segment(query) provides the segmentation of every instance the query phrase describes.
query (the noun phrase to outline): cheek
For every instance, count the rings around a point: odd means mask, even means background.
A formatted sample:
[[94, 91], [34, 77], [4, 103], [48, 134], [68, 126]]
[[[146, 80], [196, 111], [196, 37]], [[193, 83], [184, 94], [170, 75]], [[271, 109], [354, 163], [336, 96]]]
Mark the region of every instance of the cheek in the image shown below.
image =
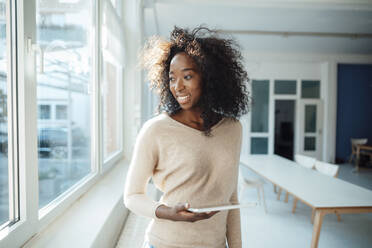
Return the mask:
[[170, 86], [169, 85], [169, 90], [174, 97], [175, 93], [174, 87]]

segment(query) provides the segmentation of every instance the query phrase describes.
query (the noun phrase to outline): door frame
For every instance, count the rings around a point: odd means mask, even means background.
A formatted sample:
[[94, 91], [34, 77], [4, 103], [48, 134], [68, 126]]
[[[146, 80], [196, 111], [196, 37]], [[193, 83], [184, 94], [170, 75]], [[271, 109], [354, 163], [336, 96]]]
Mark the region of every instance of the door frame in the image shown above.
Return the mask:
[[[298, 115], [298, 127], [299, 127], [297, 139], [297, 144], [298, 144], [296, 153], [298, 153], [309, 156], [314, 157], [319, 160], [323, 159], [322, 158], [323, 148], [323, 132], [324, 128], [323, 113], [323, 100], [319, 98], [320, 99], [300, 99], [298, 103], [298, 109], [297, 107]], [[316, 122], [316, 132], [307, 134], [305, 132], [305, 111], [304, 109], [305, 105], [317, 105]], [[315, 151], [304, 151], [304, 139], [306, 136], [311, 137], [316, 137]]]

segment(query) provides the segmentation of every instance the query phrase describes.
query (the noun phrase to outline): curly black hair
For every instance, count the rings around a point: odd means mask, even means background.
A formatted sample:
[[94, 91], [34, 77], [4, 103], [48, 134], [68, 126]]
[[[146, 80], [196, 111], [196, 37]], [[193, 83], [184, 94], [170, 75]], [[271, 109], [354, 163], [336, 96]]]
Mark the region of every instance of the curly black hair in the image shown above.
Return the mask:
[[210, 136], [211, 128], [218, 120], [224, 117], [228, 117], [236, 120], [241, 116], [248, 112], [249, 100], [249, 96], [246, 84], [249, 80], [246, 72], [242, 63], [243, 59], [238, 44], [232, 39], [226, 39], [218, 37], [218, 33], [205, 27], [197, 27], [191, 31], [182, 28], [174, 27], [170, 37], [170, 42], [158, 37], [153, 37], [148, 40], [142, 52], [142, 65], [148, 69], [148, 77], [150, 81], [151, 88], [157, 89], [160, 96], [160, 101], [158, 107], [158, 113], [163, 110], [172, 115], [178, 112], [181, 108], [179, 104], [170, 91], [169, 82], [169, 75], [170, 63], [173, 57], [177, 54], [183, 52], [192, 58], [201, 73], [202, 85], [202, 94], [198, 104], [202, 111], [201, 116], [203, 120], [203, 131], [206, 136]]

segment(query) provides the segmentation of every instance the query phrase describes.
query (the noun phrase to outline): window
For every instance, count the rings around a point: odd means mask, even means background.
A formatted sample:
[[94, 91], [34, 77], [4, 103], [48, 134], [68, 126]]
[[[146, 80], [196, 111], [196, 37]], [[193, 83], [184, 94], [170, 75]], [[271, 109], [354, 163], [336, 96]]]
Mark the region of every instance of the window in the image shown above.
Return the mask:
[[102, 63], [101, 71], [102, 97], [102, 121], [103, 133], [102, 141], [103, 157], [105, 164], [107, 160], [117, 156], [122, 150], [122, 111], [120, 111], [120, 106], [122, 106], [122, 87], [121, 87], [123, 79], [124, 51], [119, 44], [124, 42], [124, 40], [118, 20], [117, 13], [111, 4], [118, 4], [122, 1], [104, 1], [102, 5], [102, 18], [101, 27], [102, 33], [101, 37]]
[[317, 110], [316, 105], [306, 105], [305, 108], [305, 132], [309, 133], [310, 132], [315, 133], [316, 131], [316, 116]]
[[304, 140], [304, 151], [315, 151], [316, 149], [316, 138], [314, 137], [305, 137]]
[[67, 105], [56, 105], [56, 119], [59, 120], [66, 120], [67, 118]]
[[296, 83], [298, 83], [294, 80], [275, 80], [274, 82], [275, 86], [274, 91], [275, 94], [288, 94], [295, 95], [296, 93]]
[[266, 137], [252, 137], [251, 140], [251, 154], [268, 154], [268, 138]]
[[38, 111], [38, 118], [42, 120], [51, 119], [51, 106], [49, 105], [40, 104], [38, 108], [39, 108]]
[[252, 80], [252, 117], [251, 132], [268, 132], [269, 104], [269, 80]]
[[[52, 222], [76, 199], [88, 190], [91, 184], [103, 175], [103, 146], [107, 146], [105, 164], [112, 164], [122, 156], [122, 85], [124, 58], [123, 26], [114, 9], [110, 9], [110, 15], [105, 38], [108, 42], [105, 47], [108, 52], [105, 57], [106, 68], [97, 63], [103, 54], [103, 47], [98, 47], [99, 19], [95, 13], [102, 13], [111, 2], [107, 0], [100, 2], [93, 0], [60, 0], [56, 1], [30, 0], [24, 6], [22, 1], [12, 0], [0, 0], [0, 247], [20, 247], [46, 225]], [[107, 79], [106, 90], [101, 92], [98, 82], [103, 78]], [[28, 24], [17, 30], [18, 26], [12, 24], [19, 18]], [[106, 144], [99, 134], [104, 134], [106, 128]], [[26, 6], [27, 14], [19, 9]], [[26, 37], [25, 43], [16, 40]], [[121, 133], [114, 131], [109, 128], [119, 129]], [[107, 112], [102, 113], [105, 103]], [[17, 51], [21, 59], [17, 60]], [[108, 108], [113, 103], [113, 109]]]
[[104, 79], [102, 83], [104, 84], [103, 91], [103, 139], [104, 159], [108, 158], [113, 154], [121, 149], [120, 137], [121, 131], [120, 122], [121, 115], [118, 110], [121, 103], [119, 96], [120, 88], [120, 68], [109, 62], [105, 60], [104, 65], [104, 71], [103, 73]]
[[9, 178], [8, 169], [8, 133], [7, 94], [7, 79], [8, 75], [7, 70], [7, 65], [9, 61], [7, 57], [7, 50], [6, 17], [6, 4], [5, 0], [0, 0], [0, 227], [9, 220], [9, 189], [8, 176]]
[[[91, 98], [88, 92], [91, 83], [92, 59], [91, 22], [92, 4], [90, 0], [75, 1], [60, 3], [53, 1], [36, 0], [37, 11], [36, 16], [37, 44], [42, 52], [37, 60], [42, 62], [37, 65], [37, 102], [49, 101], [50, 105], [39, 105], [39, 119], [51, 119], [51, 105], [55, 107], [55, 120], [67, 120], [62, 124], [54, 122], [38, 122], [39, 192], [39, 205], [41, 209], [91, 172], [91, 165], [90, 141], [91, 133]], [[66, 106], [57, 103], [61, 101], [66, 102]]]
[[320, 97], [320, 81], [316, 81], [304, 80], [302, 82], [302, 92], [301, 96], [302, 98], [306, 98], [319, 99]]

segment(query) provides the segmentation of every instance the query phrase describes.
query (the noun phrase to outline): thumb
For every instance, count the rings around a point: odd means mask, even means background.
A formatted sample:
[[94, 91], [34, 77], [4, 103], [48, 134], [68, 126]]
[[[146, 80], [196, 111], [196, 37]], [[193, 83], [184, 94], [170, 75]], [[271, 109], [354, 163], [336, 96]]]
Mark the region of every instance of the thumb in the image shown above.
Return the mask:
[[175, 208], [177, 212], [181, 211], [186, 210], [190, 207], [189, 203], [181, 203], [177, 204]]

